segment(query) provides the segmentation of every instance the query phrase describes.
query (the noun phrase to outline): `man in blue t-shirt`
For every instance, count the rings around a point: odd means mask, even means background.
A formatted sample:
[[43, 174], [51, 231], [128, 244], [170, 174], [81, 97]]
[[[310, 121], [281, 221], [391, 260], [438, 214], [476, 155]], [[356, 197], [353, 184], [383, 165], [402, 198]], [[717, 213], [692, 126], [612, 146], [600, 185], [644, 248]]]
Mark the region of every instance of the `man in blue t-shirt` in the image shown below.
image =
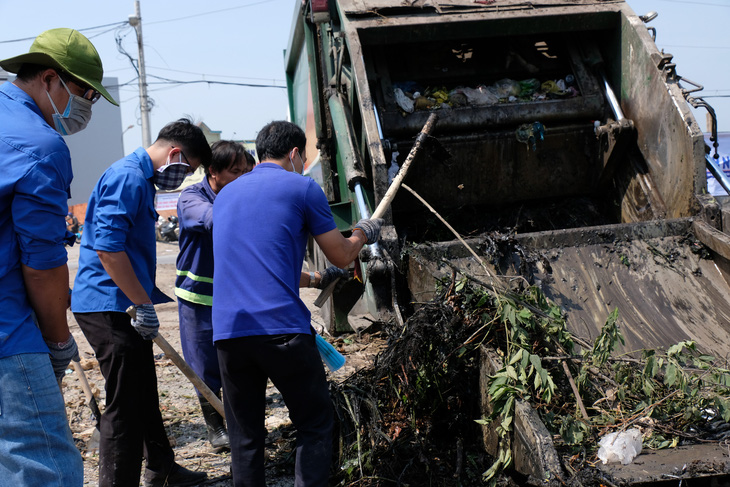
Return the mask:
[[[275, 121], [265, 126], [256, 137], [256, 148], [261, 164], [221, 189], [213, 206], [213, 243], [216, 266], [213, 281], [213, 338], [217, 347], [223, 385], [224, 402], [230, 442], [234, 486], [264, 486], [265, 396], [267, 380], [271, 379], [282, 395], [297, 433], [296, 487], [325, 486], [329, 477], [332, 443], [333, 412], [324, 370], [310, 322], [310, 312], [299, 297], [298, 288], [304, 285], [317, 286], [316, 277], [302, 275], [301, 270], [308, 238], [311, 234], [330, 262], [341, 268], [348, 266], [357, 256], [363, 246], [378, 241], [382, 220], [362, 220], [357, 223], [351, 236], [346, 239], [337, 229], [325, 195], [315, 181], [303, 175], [306, 139], [302, 130], [291, 122]], [[303, 283], [310, 278], [316, 282]]]
[[69, 331], [66, 315], [69, 299], [69, 277], [65, 244], [74, 242], [75, 237], [67, 231], [65, 222], [72, 174], [70, 153], [63, 137], [84, 129], [91, 117], [92, 105], [103, 95], [111, 104], [118, 105], [102, 85], [103, 69], [100, 57], [90, 41], [74, 29], [60, 28], [45, 31], [36, 38], [28, 53], [0, 61], [0, 68], [17, 75], [16, 79], [0, 86], [0, 307], [0, 472], [0, 484], [30, 487], [81, 487], [83, 480], [82, 457], [73, 442], [59, 385], [72, 358], [78, 355], [73, 335]]
[[[146, 463], [144, 487], [180, 487], [197, 485], [205, 481], [207, 474], [190, 471], [174, 462], [174, 453], [169, 443], [159, 408], [155, 365], [151, 340], [157, 336], [159, 323], [153, 304], [172, 301], [155, 288], [156, 254], [154, 195], [157, 187], [168, 190], [175, 189], [203, 162], [211, 158], [211, 150], [201, 129], [189, 120], [181, 119], [163, 127], [154, 143], [146, 149], [141, 147], [131, 154], [111, 165], [100, 178], [89, 199], [79, 255], [79, 266], [74, 284], [72, 306], [75, 318], [95, 353], [105, 380], [106, 406], [100, 425], [99, 466], [99, 486], [138, 486], [143, 455]], [[133, 304], [137, 317], [131, 320], [125, 310]]]

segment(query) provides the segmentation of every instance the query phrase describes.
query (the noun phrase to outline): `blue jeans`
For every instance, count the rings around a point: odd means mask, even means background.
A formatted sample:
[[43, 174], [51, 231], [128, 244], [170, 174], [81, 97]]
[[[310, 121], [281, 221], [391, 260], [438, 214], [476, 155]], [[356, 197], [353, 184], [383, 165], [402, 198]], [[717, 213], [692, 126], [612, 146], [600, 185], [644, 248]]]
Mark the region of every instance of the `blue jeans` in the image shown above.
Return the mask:
[[83, 468], [82, 457], [74, 444], [67, 420], [64, 401], [52, 369], [48, 354], [40, 353], [29, 353], [0, 358], [0, 484], [21, 487], [77, 487], [83, 484]]

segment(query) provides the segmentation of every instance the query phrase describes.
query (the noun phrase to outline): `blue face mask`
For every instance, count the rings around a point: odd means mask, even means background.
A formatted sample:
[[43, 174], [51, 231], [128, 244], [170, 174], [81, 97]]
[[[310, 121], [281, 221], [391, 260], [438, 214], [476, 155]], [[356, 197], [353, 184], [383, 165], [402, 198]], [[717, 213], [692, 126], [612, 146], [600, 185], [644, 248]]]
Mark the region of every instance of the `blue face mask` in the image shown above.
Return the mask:
[[72, 94], [61, 78], [61, 82], [69, 95], [69, 99], [63, 114], [59, 113], [55, 104], [48, 91], [46, 90], [47, 95], [55, 112], [52, 116], [55, 130], [62, 135], [71, 135], [83, 130], [91, 119], [93, 102], [77, 95]]

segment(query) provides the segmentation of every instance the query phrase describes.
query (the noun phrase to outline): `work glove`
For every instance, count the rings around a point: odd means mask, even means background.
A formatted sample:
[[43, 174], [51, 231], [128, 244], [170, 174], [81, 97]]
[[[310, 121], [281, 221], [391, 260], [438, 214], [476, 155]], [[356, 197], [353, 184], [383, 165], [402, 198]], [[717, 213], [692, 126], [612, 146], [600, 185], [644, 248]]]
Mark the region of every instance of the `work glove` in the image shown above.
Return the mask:
[[380, 230], [384, 220], [380, 218], [374, 219], [361, 219], [355, 226], [353, 230], [361, 230], [367, 239], [367, 244], [373, 244], [377, 242], [380, 234]]
[[321, 277], [319, 282], [316, 287], [319, 289], [324, 289], [330, 284], [339, 278], [347, 279], [348, 275], [348, 270], [339, 268], [335, 266], [330, 266], [324, 270], [318, 271]]
[[50, 359], [57, 381], [60, 383], [65, 374], [65, 372], [72, 360], [79, 360], [78, 348], [73, 336], [71, 334], [66, 342], [53, 342], [46, 340], [46, 343], [50, 351]]
[[140, 335], [146, 340], [153, 340], [158, 335], [159, 323], [153, 304], [148, 303], [133, 306], [136, 312], [136, 317], [131, 319], [131, 324]]

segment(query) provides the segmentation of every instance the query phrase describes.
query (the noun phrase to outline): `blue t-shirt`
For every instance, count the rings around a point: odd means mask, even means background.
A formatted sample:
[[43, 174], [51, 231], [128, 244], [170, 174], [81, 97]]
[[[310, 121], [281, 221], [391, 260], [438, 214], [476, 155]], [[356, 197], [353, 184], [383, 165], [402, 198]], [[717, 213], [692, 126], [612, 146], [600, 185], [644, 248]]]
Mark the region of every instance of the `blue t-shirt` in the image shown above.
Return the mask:
[[79, 265], [72, 293], [72, 311], [76, 313], [113, 311], [124, 312], [132, 303], [113, 281], [101, 264], [97, 251], [115, 252], [126, 251], [136, 276], [149, 296], [155, 301], [153, 294], [156, 265], [155, 213], [154, 204], [155, 187], [151, 179], [154, 173], [151, 158], [141, 146], [135, 152], [116, 162], [105, 171], [97, 183], [89, 199], [79, 257]]
[[69, 188], [73, 177], [69, 150], [61, 136], [46, 123], [40, 110], [31, 97], [10, 82], [0, 85], [0, 311], [0, 358], [23, 353], [48, 352], [39, 330], [31, 318], [31, 308], [27, 298], [20, 263], [40, 271], [64, 265], [68, 261], [64, 244], [67, 234], [65, 219], [68, 209]]
[[298, 333], [311, 333], [309, 310], [299, 297], [299, 284], [308, 235], [320, 235], [336, 228], [326, 197], [314, 180], [288, 171], [273, 163], [262, 163], [226, 186], [220, 191], [213, 206], [213, 244], [216, 266], [214, 275], [213, 320], [214, 341], [247, 336]]

